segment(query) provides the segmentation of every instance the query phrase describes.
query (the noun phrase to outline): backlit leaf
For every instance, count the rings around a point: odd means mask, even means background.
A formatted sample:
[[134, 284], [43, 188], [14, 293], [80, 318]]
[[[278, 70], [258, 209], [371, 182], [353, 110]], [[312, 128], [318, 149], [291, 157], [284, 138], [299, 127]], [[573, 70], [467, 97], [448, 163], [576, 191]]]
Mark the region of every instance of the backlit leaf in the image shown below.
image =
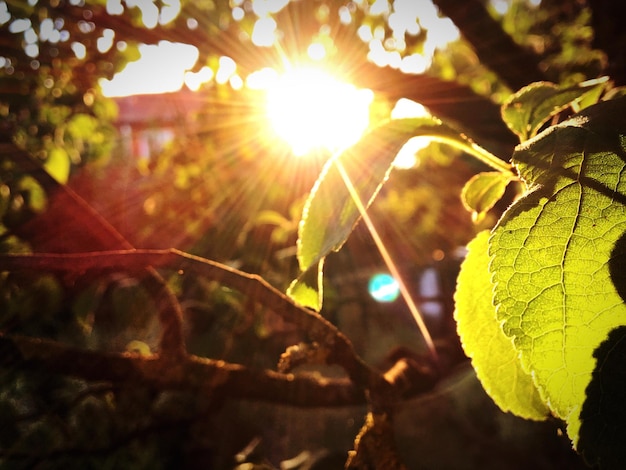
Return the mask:
[[512, 159], [530, 192], [508, 209], [496, 227], [490, 240], [491, 270], [493, 277], [497, 315], [506, 335], [512, 338], [520, 354], [523, 368], [532, 375], [543, 399], [557, 416], [567, 421], [569, 436], [576, 445], [581, 423], [579, 418], [596, 362], [594, 352], [614, 329], [626, 324], [626, 307], [610, 268], [616, 244], [626, 231], [626, 97], [594, 105], [573, 118], [552, 128], [517, 148]]
[[502, 197], [509, 182], [511, 181], [512, 175], [501, 172], [484, 172], [476, 175], [469, 180], [464, 187], [461, 195], [464, 206], [471, 212], [475, 221], [479, 221]]
[[471, 358], [474, 369], [485, 390], [500, 408], [527, 419], [544, 420], [549, 413], [548, 408], [542, 401], [529, 373], [523, 370], [516, 351], [510, 338], [505, 335], [496, 319], [496, 312], [492, 302], [493, 290], [488, 266], [489, 262], [488, 247], [489, 231], [482, 231], [468, 246], [468, 255], [462, 264], [458, 280], [458, 287], [455, 294], [455, 318], [459, 335], [466, 355]]
[[98, 131], [99, 121], [93, 116], [82, 113], [78, 113], [73, 115], [67, 124], [67, 132], [75, 139], [86, 140], [93, 139], [98, 136]]
[[291, 283], [287, 291], [287, 295], [300, 304], [316, 311], [321, 310], [323, 297], [323, 285], [322, 281], [324, 260], [322, 258], [317, 265], [312, 266]]
[[363, 205], [367, 208], [390, 173], [394, 159], [401, 147], [413, 136], [440, 131], [445, 126], [437, 119], [432, 117], [410, 119], [392, 120], [375, 129], [354, 146], [328, 161], [322, 171], [304, 207], [302, 221], [299, 228], [298, 251], [298, 259], [301, 271], [305, 271], [332, 251], [338, 250], [346, 240], [361, 216], [357, 206], [340, 172], [340, 167], [344, 170], [355, 189]]
[[23, 200], [27, 205], [29, 209], [36, 213], [41, 213], [46, 209], [47, 203], [47, 197], [45, 191], [35, 178], [29, 175], [21, 177], [17, 186], [18, 192]]
[[48, 156], [43, 166], [50, 175], [61, 184], [65, 184], [69, 178], [70, 170], [70, 157], [64, 149], [56, 147], [49, 151]]
[[[415, 136], [430, 136], [444, 138], [450, 141], [463, 139], [456, 131], [443, 124], [439, 119], [430, 116], [418, 118], [391, 120], [371, 131], [354, 146], [329, 160], [324, 167], [305, 204], [298, 234], [297, 255], [301, 272], [305, 272], [312, 268], [317, 270], [317, 266], [330, 252], [339, 250], [346, 240], [361, 216], [358, 206], [354, 199], [356, 194], [365, 209], [369, 206], [388, 177], [397, 153], [408, 140]], [[350, 185], [354, 188], [355, 194], [351, 194]]]
[[585, 100], [587, 105], [595, 103], [606, 86], [608, 78], [604, 77], [600, 79], [589, 81], [573, 87], [563, 88], [548, 82], [540, 82], [532, 84], [515, 93], [502, 107], [502, 117], [507, 125], [523, 142], [535, 136], [540, 129], [549, 119], [574, 103]]

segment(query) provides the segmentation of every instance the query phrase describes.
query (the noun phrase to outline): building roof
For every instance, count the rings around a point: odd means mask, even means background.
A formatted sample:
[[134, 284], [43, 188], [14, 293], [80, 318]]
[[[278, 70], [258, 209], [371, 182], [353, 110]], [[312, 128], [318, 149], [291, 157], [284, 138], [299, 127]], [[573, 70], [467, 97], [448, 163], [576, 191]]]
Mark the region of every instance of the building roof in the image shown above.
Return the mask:
[[135, 95], [114, 98], [119, 110], [116, 122], [119, 125], [132, 124], [139, 124], [143, 125], [152, 123], [167, 124], [181, 121], [181, 119], [188, 119], [191, 115], [200, 109], [203, 105], [201, 96], [185, 88], [180, 91], [172, 93], [155, 94]]

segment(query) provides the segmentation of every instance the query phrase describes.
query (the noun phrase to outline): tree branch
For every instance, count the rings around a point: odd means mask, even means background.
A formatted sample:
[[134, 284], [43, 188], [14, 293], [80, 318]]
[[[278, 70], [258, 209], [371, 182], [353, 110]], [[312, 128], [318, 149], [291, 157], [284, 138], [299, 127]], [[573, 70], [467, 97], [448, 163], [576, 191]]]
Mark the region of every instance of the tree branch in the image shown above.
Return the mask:
[[[47, 210], [31, 223], [27, 222], [15, 230], [17, 234], [37, 247], [41, 238], [45, 239], [43, 247], [52, 247], [63, 252], [75, 250], [131, 250], [133, 246], [105, 219], [83, 199], [66, 185], [62, 185], [49, 175], [37, 160], [13, 143], [11, 136], [4, 129], [0, 129], [0, 155], [5, 156], [13, 162], [19, 170], [28, 174], [36, 179], [46, 192], [49, 201]], [[149, 275], [145, 280], [155, 297], [159, 310], [159, 317], [162, 327], [162, 334], [159, 346], [160, 353], [174, 360], [186, 353], [185, 348], [183, 330], [182, 310], [177, 300], [159, 273], [147, 264], [143, 268]], [[59, 232], [42, 234], [40, 227], [59, 227]], [[66, 243], [71, 239], [71, 244]]]
[[466, 0], [462, 2], [455, 0], [434, 0], [435, 4], [439, 7], [442, 13], [450, 18], [459, 29], [464, 38], [472, 45], [481, 62], [497, 74], [505, 84], [515, 91], [527, 85], [532, 82], [546, 80], [544, 73], [540, 70], [538, 57], [514, 42], [512, 38], [503, 30], [501, 26], [489, 13], [482, 2], [478, 0]]
[[256, 301], [271, 308], [286, 321], [296, 325], [313, 341], [320, 343], [329, 349], [328, 361], [342, 366], [356, 385], [366, 388], [379, 388], [387, 383], [379, 372], [373, 370], [356, 355], [349, 340], [333, 325], [320, 315], [301, 306], [272, 286], [260, 276], [243, 272], [219, 263], [202, 258], [174, 249], [167, 250], [127, 250], [85, 253], [19, 255], [19, 254], [0, 255], [0, 265], [4, 271], [30, 270], [60, 271], [80, 273], [89, 270], [116, 269], [139, 274], [148, 266], [187, 271], [216, 280], [249, 295]]
[[482, 146], [501, 156], [509, 157], [517, 141], [516, 137], [507, 127], [501, 119], [500, 106], [483, 96], [476, 94], [471, 88], [452, 81], [448, 81], [425, 75], [409, 75], [388, 67], [382, 68], [368, 62], [364, 61], [345, 73], [348, 79], [358, 87], [368, 88], [390, 100], [405, 98], [418, 102], [426, 107], [434, 115], [457, 127]]
[[311, 376], [283, 374], [268, 370], [256, 371], [237, 364], [191, 356], [175, 365], [157, 356], [144, 357], [139, 355], [107, 353], [70, 347], [54, 341], [7, 335], [0, 333], [0, 367], [52, 372], [92, 381], [138, 384], [160, 390], [178, 390], [193, 391], [206, 395], [224, 392], [227, 398], [258, 400], [304, 407], [339, 406], [365, 404], [365, 392], [347, 380], [315, 378]]

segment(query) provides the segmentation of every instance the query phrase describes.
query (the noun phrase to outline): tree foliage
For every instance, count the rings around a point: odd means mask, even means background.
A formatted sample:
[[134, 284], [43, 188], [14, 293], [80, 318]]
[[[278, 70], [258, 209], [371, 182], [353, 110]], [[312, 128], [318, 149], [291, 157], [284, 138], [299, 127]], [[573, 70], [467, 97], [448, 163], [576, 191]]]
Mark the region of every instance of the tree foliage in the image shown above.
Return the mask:
[[[300, 468], [402, 468], [428, 464], [430, 453], [454, 468], [581, 466], [581, 460], [567, 449], [571, 443], [589, 464], [612, 470], [623, 462], [623, 312], [625, 101], [621, 77], [600, 77], [618, 52], [594, 49], [593, 23], [610, 21], [600, 14], [602, 2], [514, 1], [500, 14], [496, 2], [438, 0], [415, 11], [415, 25], [402, 29], [397, 22], [412, 2], [291, 1], [277, 7], [269, 2], [115, 2], [69, 1], [0, 1], [0, 251], [0, 420], [0, 461], [8, 467], [123, 467]], [[198, 48], [197, 71], [206, 66], [218, 75], [222, 56], [233, 58], [239, 79], [267, 66], [304, 62], [311, 41], [325, 46], [326, 64], [375, 94], [370, 128], [357, 144], [337, 155], [296, 162], [282, 143], [253, 137], [269, 133], [254, 90], [212, 82], [196, 93], [204, 106], [170, 146], [148, 160], [125, 162], [115, 144], [114, 105], [100, 93], [98, 82], [136, 58], [139, 44], [188, 43]], [[382, 265], [363, 219], [367, 209], [403, 276], [443, 258], [455, 278], [457, 245], [469, 244], [456, 284], [453, 327], [428, 335], [429, 321], [418, 318], [424, 339], [396, 302], [387, 311], [367, 299], [358, 276]], [[406, 74], [397, 69], [431, 47], [433, 15], [451, 18], [463, 38], [435, 54], [428, 74]], [[393, 166], [399, 149], [414, 136], [428, 137], [435, 143], [419, 153], [420, 166], [404, 171]], [[423, 103], [430, 113], [420, 118], [390, 119], [390, 110], [400, 97]], [[337, 423], [329, 417], [315, 428], [306, 409], [346, 412], [337, 438], [322, 439]], [[310, 443], [278, 431], [286, 405], [301, 436], [318, 433]], [[444, 440], [466, 446], [453, 461], [424, 429], [438, 429]], [[274, 47], [255, 46], [255, 27], [274, 24]], [[507, 450], [474, 455], [471, 446], [482, 447], [492, 431]], [[367, 59], [379, 44], [394, 67], [379, 67]], [[535, 422], [529, 423], [489, 409], [473, 376], [501, 410]], [[414, 413], [421, 430], [398, 429]], [[557, 427], [564, 427], [570, 440], [557, 438]], [[465, 368], [460, 346], [474, 368]], [[246, 415], [255, 415], [268, 424], [253, 423]], [[452, 302], [452, 288], [440, 303]]]

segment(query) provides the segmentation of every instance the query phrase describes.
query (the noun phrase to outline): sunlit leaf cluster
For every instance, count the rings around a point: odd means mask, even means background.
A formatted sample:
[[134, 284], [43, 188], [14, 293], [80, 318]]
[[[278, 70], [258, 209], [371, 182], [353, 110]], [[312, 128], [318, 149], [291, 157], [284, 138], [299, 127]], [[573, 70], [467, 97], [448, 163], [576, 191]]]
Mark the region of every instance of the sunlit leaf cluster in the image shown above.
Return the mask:
[[[591, 421], [584, 410], [597, 407], [596, 400], [602, 400], [602, 393], [591, 393], [597, 380], [611, 384], [613, 379], [604, 374], [602, 364], [596, 361], [596, 351], [605, 345], [611, 333], [622, 326], [624, 313], [623, 280], [620, 267], [621, 239], [626, 228], [624, 216], [623, 143], [626, 126], [622, 119], [625, 103], [622, 98], [597, 103], [557, 125], [536, 134], [542, 124], [563, 110], [565, 105], [576, 107], [588, 92], [584, 86], [575, 89], [562, 89], [546, 84], [536, 84], [518, 93], [503, 109], [504, 119], [524, 137], [512, 159], [526, 188], [525, 194], [506, 211], [489, 236], [483, 235], [472, 244], [459, 278], [456, 316], [462, 341], [486, 389], [500, 406], [523, 416], [539, 418], [532, 403], [520, 404], [514, 397], [528, 395], [519, 379], [509, 381], [510, 388], [506, 394], [493, 388], [493, 381], [504, 371], [514, 372], [531, 381], [535, 391], [553, 415], [566, 422], [569, 436], [580, 451], [593, 456], [593, 462], [613, 459], [617, 450], [580, 437], [597, 430], [598, 421], [610, 419], [603, 408]], [[485, 355], [486, 346], [504, 343], [513, 356], [502, 363], [503, 354]], [[483, 302], [481, 313], [476, 311], [478, 302]], [[468, 292], [468, 285], [476, 285], [473, 293]], [[487, 333], [490, 324], [500, 326]], [[591, 89], [597, 100], [600, 93]]]
[[[467, 207], [480, 219], [501, 199], [509, 182], [520, 179], [523, 193], [505, 213], [492, 230], [481, 232], [471, 244], [458, 281], [455, 317], [462, 343], [485, 389], [502, 409], [535, 421], [547, 418], [550, 414], [566, 422], [568, 433], [576, 448], [594, 461], [614, 461], [617, 450], [593, 437], [603, 421], [607, 432], [618, 432], [608, 409], [596, 402], [607, 398], [596, 381], [609, 385], [611, 395], [621, 388], [619, 377], [611, 377], [596, 359], [613, 333], [624, 326], [623, 275], [622, 271], [625, 189], [623, 176], [626, 127], [623, 117], [626, 104], [623, 98], [601, 100], [608, 82], [604, 79], [569, 88], [543, 83], [534, 84], [512, 96], [502, 108], [503, 119], [522, 140], [511, 159], [517, 175], [483, 157], [472, 145], [464, 150], [500, 171], [477, 174], [465, 187], [462, 196]], [[290, 296], [312, 308], [321, 309], [321, 279], [324, 258], [343, 244], [389, 175], [396, 150], [410, 135], [428, 135], [454, 144], [438, 121], [407, 120], [387, 123], [364, 138], [362, 149], [358, 145], [327, 163], [305, 206], [298, 241], [298, 255], [302, 274], [290, 287]], [[381, 169], [364, 174], [369, 149], [382, 136], [387, 145], [383, 154], [389, 156], [387, 162], [376, 156]], [[559, 124], [545, 127], [547, 122], [572, 111], [579, 111]], [[612, 91], [606, 98], [620, 95]]]

